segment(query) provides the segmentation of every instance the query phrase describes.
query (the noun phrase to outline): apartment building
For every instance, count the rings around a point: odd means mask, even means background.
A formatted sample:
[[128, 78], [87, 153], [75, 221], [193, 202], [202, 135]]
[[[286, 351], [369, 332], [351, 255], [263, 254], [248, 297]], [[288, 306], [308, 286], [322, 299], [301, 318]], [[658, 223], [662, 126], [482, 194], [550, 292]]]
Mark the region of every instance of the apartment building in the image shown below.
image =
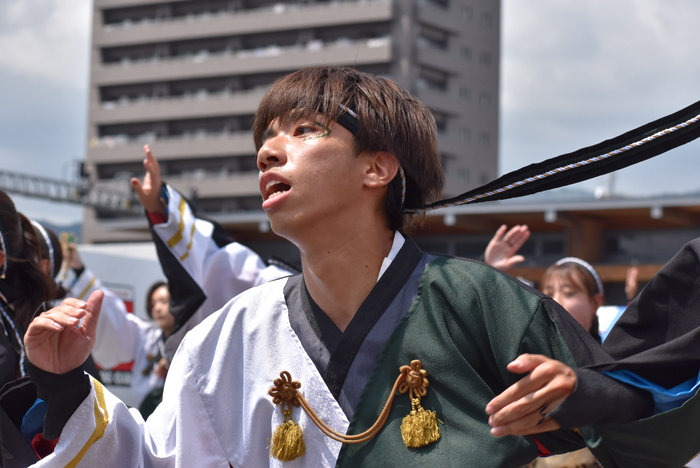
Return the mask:
[[[446, 195], [452, 195], [485, 182], [497, 176], [500, 25], [500, 0], [94, 0], [87, 156], [85, 168], [92, 183], [118, 190], [127, 190], [129, 177], [142, 175], [143, 144], [149, 144], [160, 161], [164, 178], [196, 203], [200, 210], [225, 225], [252, 223], [261, 231], [267, 231], [257, 186], [255, 151], [250, 130], [255, 109], [269, 85], [276, 79], [299, 68], [323, 64], [346, 65], [394, 79], [426, 103], [433, 112], [438, 125], [439, 143], [447, 178]], [[143, 220], [85, 209], [83, 239], [87, 243], [144, 240], [149, 238]]]

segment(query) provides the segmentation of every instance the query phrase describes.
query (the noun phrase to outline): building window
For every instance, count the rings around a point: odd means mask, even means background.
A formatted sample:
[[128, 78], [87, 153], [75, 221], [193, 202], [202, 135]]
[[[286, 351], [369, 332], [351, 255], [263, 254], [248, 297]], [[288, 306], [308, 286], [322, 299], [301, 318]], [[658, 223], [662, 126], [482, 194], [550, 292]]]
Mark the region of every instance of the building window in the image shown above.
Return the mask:
[[443, 92], [447, 92], [449, 85], [449, 77], [447, 73], [437, 70], [424, 67], [421, 67], [419, 71], [419, 75], [416, 82], [418, 89], [428, 89]]
[[443, 9], [448, 9], [449, 7], [449, 0], [419, 0], [419, 4], [428, 4], [436, 6]]
[[490, 106], [491, 102], [491, 97], [490, 93], [486, 92], [481, 92], [479, 95], [479, 99], [478, 101], [480, 106]]
[[445, 31], [435, 28], [423, 25], [421, 24], [417, 40], [418, 47], [428, 47], [441, 50], [447, 50], [449, 43], [449, 34]]
[[459, 134], [460, 140], [461, 140], [465, 142], [469, 141], [471, 138], [471, 132], [469, 128], [463, 127], [459, 129]]
[[490, 144], [490, 136], [488, 132], [479, 132], [478, 141], [479, 146], [484, 147], [488, 147]]
[[464, 182], [468, 182], [470, 173], [469, 174], [469, 169], [466, 169], [462, 168], [464, 169], [459, 169], [458, 173], [458, 177], [460, 181]]
[[492, 59], [491, 54], [490, 54], [486, 52], [482, 52], [479, 57], [479, 61], [482, 65], [489, 66], [491, 65]]
[[472, 56], [472, 51], [470, 47], [462, 47], [460, 50], [460, 54], [463, 59], [467, 60], [471, 60]]
[[480, 177], [480, 184], [485, 184], [489, 182], [490, 178], [488, 174], [489, 173], [482, 173]]
[[481, 14], [481, 23], [483, 26], [490, 27], [492, 26], [492, 17], [490, 13], [485, 12]]
[[473, 9], [470, 7], [466, 6], [462, 8], [462, 18], [465, 20], [472, 20], [473, 18]]
[[459, 97], [464, 100], [470, 100], [471, 98], [472, 93], [470, 88], [468, 87], [460, 87], [459, 92]]
[[447, 131], [448, 123], [448, 119], [447, 115], [436, 111], [432, 111], [433, 116], [435, 120], [438, 133], [443, 133]]

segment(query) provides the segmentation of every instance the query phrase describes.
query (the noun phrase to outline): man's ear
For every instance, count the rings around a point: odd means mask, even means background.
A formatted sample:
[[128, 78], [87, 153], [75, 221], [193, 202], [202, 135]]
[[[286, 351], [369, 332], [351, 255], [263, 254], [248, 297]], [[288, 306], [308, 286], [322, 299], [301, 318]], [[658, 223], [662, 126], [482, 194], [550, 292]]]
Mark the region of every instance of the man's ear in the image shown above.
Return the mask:
[[366, 155], [368, 159], [368, 164], [364, 180], [364, 185], [373, 188], [380, 188], [388, 185], [395, 177], [398, 171], [399, 164], [397, 159], [392, 153], [381, 151]]

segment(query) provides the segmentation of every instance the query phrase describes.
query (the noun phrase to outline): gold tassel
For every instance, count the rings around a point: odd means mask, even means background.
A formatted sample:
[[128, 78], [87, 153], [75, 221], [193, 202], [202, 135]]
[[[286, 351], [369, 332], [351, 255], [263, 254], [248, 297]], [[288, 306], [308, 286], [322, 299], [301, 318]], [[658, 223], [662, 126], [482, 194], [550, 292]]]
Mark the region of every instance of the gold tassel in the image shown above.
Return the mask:
[[305, 454], [305, 446], [301, 427], [292, 420], [292, 408], [283, 412], [286, 421], [277, 427], [273, 433], [270, 451], [271, 456], [279, 460], [284, 462], [293, 460]]
[[411, 400], [413, 410], [410, 414], [403, 418], [401, 426], [401, 432], [404, 443], [408, 447], [417, 448], [428, 445], [436, 441], [440, 438], [440, 434], [435, 411], [426, 411], [420, 404], [420, 399], [415, 398]]

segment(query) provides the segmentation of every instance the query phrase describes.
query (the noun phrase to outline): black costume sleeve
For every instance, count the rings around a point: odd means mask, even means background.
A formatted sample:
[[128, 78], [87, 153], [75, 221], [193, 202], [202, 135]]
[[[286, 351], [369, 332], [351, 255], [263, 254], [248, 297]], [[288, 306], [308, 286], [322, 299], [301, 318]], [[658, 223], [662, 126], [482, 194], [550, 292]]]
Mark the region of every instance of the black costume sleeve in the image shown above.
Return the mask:
[[630, 386], [592, 370], [586, 369], [576, 369], [577, 383], [574, 392], [561, 404], [548, 414], [564, 428], [570, 428], [596, 424], [619, 424], [637, 420], [651, 416], [654, 408], [654, 402], [652, 396], [646, 391]]
[[604, 349], [614, 358], [626, 364], [626, 368], [669, 389], [691, 379], [697, 379], [700, 368], [700, 237], [685, 245], [651, 280], [642, 291], [631, 303], [612, 329], [603, 345]]
[[36, 386], [37, 396], [47, 402], [48, 406], [44, 421], [44, 439], [53, 440], [59, 437], [63, 428], [72, 415], [90, 393], [91, 387], [88, 375], [83, 372], [83, 365], [64, 374], [56, 374], [40, 369], [29, 362], [28, 367], [32, 383]]
[[5, 335], [1, 330], [2, 325], [0, 325], [0, 389], [7, 383], [15, 379], [16, 377], [16, 370], [18, 365], [16, 355], [10, 343]]
[[545, 409], [542, 413], [547, 413], [560, 424], [562, 428], [569, 429], [586, 425], [615, 423], [620, 424], [650, 416], [653, 412], [654, 404], [652, 396], [648, 393], [602, 374], [597, 371], [587, 370], [585, 366], [610, 358], [602, 349], [597, 341], [559, 304], [549, 297], [528, 287], [542, 298], [542, 305], [548, 314], [554, 321], [576, 364], [577, 383], [573, 393], [556, 408]]

